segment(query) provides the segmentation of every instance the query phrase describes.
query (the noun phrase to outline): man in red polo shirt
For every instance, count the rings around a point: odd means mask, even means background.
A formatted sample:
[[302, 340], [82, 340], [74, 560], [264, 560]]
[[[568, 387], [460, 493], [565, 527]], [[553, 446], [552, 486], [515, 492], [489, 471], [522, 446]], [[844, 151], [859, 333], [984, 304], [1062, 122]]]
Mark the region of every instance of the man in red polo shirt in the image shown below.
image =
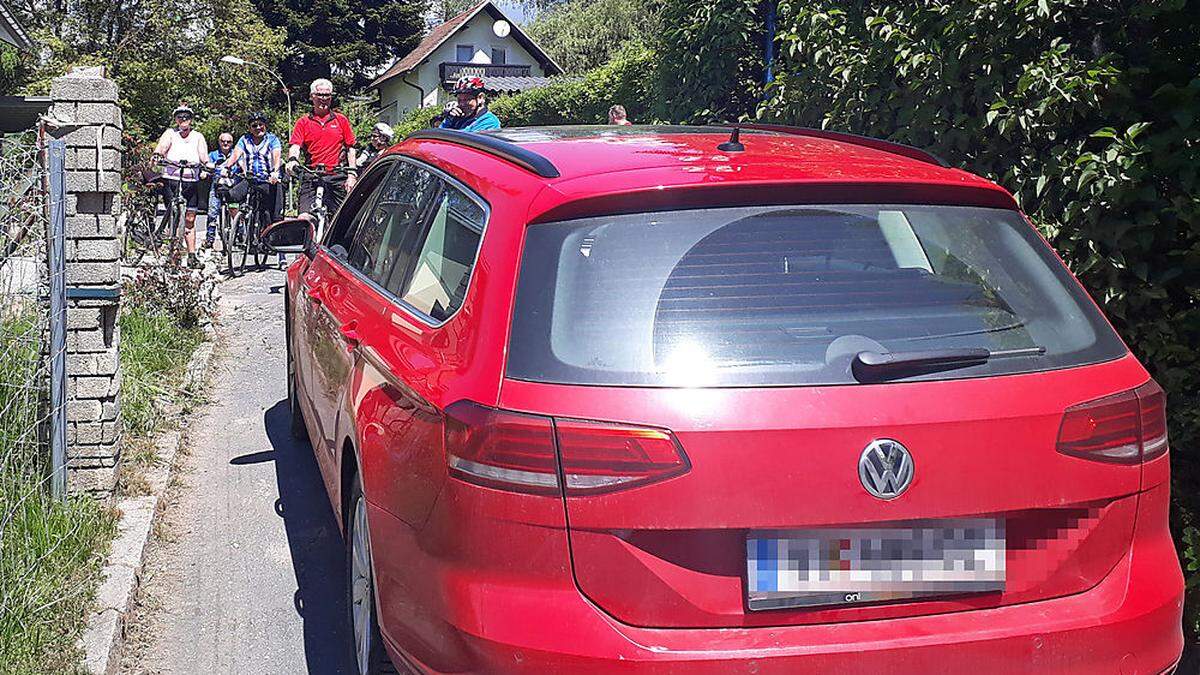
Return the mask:
[[[310, 86], [310, 96], [313, 106], [313, 112], [297, 120], [290, 135], [287, 168], [289, 175], [294, 175], [303, 149], [307, 157], [306, 166], [316, 171], [317, 165], [324, 165], [326, 174], [320, 178], [306, 178], [301, 181], [299, 193], [299, 213], [311, 212], [318, 183], [325, 185], [323, 201], [330, 215], [334, 213], [349, 190], [353, 189], [357, 175], [354, 146], [356, 138], [350, 123], [344, 115], [331, 109], [333, 86], [329, 80], [321, 78], [313, 81]], [[345, 174], [334, 172], [335, 167], [344, 167]]]

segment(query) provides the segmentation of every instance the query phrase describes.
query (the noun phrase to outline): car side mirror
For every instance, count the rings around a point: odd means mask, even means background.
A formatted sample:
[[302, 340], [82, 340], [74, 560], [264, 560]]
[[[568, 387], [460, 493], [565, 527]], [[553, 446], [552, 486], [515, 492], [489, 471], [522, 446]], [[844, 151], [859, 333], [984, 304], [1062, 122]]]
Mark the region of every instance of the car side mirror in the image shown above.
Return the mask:
[[283, 253], [303, 253], [310, 259], [314, 257], [316, 252], [315, 231], [314, 222], [311, 217], [306, 215], [293, 218], [286, 218], [271, 224], [262, 232], [261, 237], [263, 243], [274, 252]]

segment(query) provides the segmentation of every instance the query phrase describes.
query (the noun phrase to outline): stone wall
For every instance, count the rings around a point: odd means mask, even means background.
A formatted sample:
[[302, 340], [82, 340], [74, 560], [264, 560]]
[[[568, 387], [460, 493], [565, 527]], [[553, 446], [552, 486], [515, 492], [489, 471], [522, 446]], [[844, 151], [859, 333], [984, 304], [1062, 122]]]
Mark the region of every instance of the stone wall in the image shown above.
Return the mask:
[[120, 209], [122, 117], [115, 83], [102, 77], [98, 69], [80, 69], [51, 82], [52, 116], [64, 124], [53, 134], [67, 143], [65, 186], [67, 193], [66, 229], [67, 341], [67, 427], [68, 484], [70, 492], [110, 493], [115, 484], [122, 432], [119, 414], [120, 367], [118, 358], [119, 328], [117, 320], [120, 288], [120, 243], [116, 224]]

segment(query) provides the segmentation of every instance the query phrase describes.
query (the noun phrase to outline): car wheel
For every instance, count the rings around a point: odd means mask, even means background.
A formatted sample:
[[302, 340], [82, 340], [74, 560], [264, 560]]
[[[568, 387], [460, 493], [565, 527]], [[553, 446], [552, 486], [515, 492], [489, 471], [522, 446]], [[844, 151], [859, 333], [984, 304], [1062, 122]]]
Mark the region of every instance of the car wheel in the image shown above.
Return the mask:
[[356, 478], [353, 484], [347, 512], [346, 537], [347, 605], [354, 638], [354, 649], [359, 675], [374, 675], [386, 672], [394, 672], [385, 655], [378, 627], [369, 532], [367, 525], [367, 511], [360, 480]]

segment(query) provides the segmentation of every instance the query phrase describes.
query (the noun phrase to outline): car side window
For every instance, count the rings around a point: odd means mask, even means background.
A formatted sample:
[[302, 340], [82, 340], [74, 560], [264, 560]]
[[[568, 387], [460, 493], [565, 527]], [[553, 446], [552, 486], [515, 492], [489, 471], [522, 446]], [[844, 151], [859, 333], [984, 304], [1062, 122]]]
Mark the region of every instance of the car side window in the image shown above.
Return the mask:
[[409, 305], [438, 322], [448, 319], [463, 303], [485, 224], [486, 215], [484, 209], [471, 197], [455, 186], [439, 178], [439, 185], [430, 203], [421, 238], [410, 259], [398, 261], [386, 286]]
[[437, 178], [428, 172], [408, 163], [401, 163], [386, 179], [370, 211], [356, 229], [349, 247], [347, 263], [362, 272], [381, 286], [385, 285], [388, 274], [397, 261], [405, 256], [405, 250], [414, 249], [431, 195], [436, 188]]
[[[364, 175], [362, 187], [339, 209], [336, 219], [329, 228], [324, 243], [335, 256], [344, 260], [357, 230], [372, 210], [372, 205], [380, 191], [380, 187], [385, 181], [389, 167], [380, 166]], [[392, 169], [396, 166], [407, 166], [406, 164], [392, 163]]]

